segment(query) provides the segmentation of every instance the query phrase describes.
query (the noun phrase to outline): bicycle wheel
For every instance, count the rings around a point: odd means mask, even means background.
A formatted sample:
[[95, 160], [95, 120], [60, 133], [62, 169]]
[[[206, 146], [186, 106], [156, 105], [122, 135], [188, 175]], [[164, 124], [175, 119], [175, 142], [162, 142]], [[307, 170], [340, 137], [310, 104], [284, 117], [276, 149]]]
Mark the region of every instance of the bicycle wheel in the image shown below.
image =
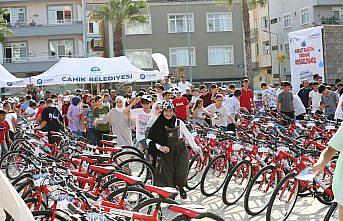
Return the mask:
[[[52, 216], [53, 215], [51, 211], [35, 211], [31, 213], [34, 217], [36, 221], [50, 221]], [[62, 216], [58, 214], [55, 214], [55, 216], [54, 221], [68, 221], [72, 219], [65, 214]]]
[[20, 184], [16, 189], [19, 195], [25, 200], [25, 198], [29, 196], [34, 190], [34, 181], [32, 179], [28, 179], [28, 180]]
[[11, 180], [15, 179], [21, 175], [25, 170], [29, 164], [29, 160], [26, 158], [21, 150], [15, 150], [17, 151], [12, 151], [7, 153], [0, 161], [0, 167], [6, 176]]
[[127, 160], [118, 165], [121, 168], [124, 173], [141, 178], [144, 184], [153, 184], [154, 182], [154, 170], [152, 166], [145, 160], [141, 159], [130, 159], [128, 160]]
[[337, 202], [334, 202], [330, 207], [326, 215], [325, 216], [323, 221], [337, 221], [339, 220], [338, 213]]
[[155, 197], [148, 191], [139, 187], [134, 186], [130, 186], [128, 187], [119, 189], [113, 193], [109, 194], [108, 199], [113, 202], [117, 203], [117, 204], [122, 206], [122, 209], [128, 210], [132, 210], [144, 201]]
[[200, 188], [203, 195], [207, 196], [211, 196], [218, 192], [224, 184], [225, 181], [231, 168], [231, 164], [227, 159], [225, 155], [220, 155], [213, 159], [208, 165], [205, 169], [205, 170], [201, 179], [201, 181]]
[[210, 162], [209, 158], [204, 159], [205, 161], [205, 162], [201, 159], [199, 155], [195, 155], [191, 160], [189, 166], [188, 175], [186, 184], [186, 188], [190, 190], [196, 189], [200, 184], [201, 183], [201, 179], [204, 173], [204, 171], [206, 167], [209, 163]]
[[[196, 220], [212, 220], [219, 221], [223, 221], [225, 220], [221, 217], [213, 213], [209, 212], [202, 214], [198, 217], [197, 216]], [[192, 219], [185, 215], [180, 215], [176, 217], [171, 221], [188, 221], [192, 220]]]
[[295, 179], [296, 173], [292, 172], [284, 177], [279, 183], [275, 189], [271, 197], [270, 202], [268, 205], [266, 216], [266, 221], [276, 220], [280, 221], [281, 220], [286, 220], [290, 215], [296, 203], [298, 197], [299, 191], [299, 181]]
[[[174, 204], [178, 204], [175, 200], [167, 198], [152, 198], [154, 199], [149, 199], [141, 203], [134, 208], [133, 211], [148, 215], [153, 215], [156, 211], [158, 215], [157, 219], [160, 221], [168, 221], [172, 219], [173, 218], [175, 218], [176, 214], [168, 209], [169, 205]], [[157, 208], [157, 205], [159, 205], [159, 208]]]
[[22, 183], [31, 178], [32, 180], [32, 174], [28, 173], [25, 173], [21, 175], [15, 179], [11, 181], [11, 184], [14, 186], [18, 186]]
[[102, 189], [105, 193], [109, 194], [119, 189], [124, 188], [127, 186], [126, 182], [117, 178], [114, 178], [110, 180], [103, 184]]
[[254, 216], [259, 214], [264, 211], [267, 207], [271, 196], [278, 183], [279, 177], [278, 172], [273, 165], [268, 165], [260, 170], [252, 179], [249, 184], [244, 198], [244, 207], [246, 212], [250, 215]]
[[239, 162], [230, 172], [228, 177], [225, 182], [223, 189], [222, 197], [223, 201], [226, 205], [232, 205], [236, 203], [244, 194], [246, 190], [252, 175], [252, 167], [250, 162], [246, 160], [242, 160], [244, 161]]
[[140, 154], [136, 152], [132, 151], [122, 151], [124, 152], [120, 152], [114, 155], [113, 158], [114, 163], [118, 165], [126, 161], [126, 160], [133, 159], [133, 158], [136, 159], [144, 159], [144, 157]]

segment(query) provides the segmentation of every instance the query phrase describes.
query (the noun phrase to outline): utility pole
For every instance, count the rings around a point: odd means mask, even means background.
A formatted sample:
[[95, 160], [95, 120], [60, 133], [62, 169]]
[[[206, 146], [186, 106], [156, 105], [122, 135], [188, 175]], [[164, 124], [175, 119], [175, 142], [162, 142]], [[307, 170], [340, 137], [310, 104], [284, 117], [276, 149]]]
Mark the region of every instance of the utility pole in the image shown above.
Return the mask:
[[189, 64], [188, 68], [190, 81], [192, 84], [193, 79], [192, 72], [191, 55], [191, 44], [190, 31], [190, 27], [191, 23], [189, 22], [191, 22], [189, 18], [189, 2], [190, 1], [186, 0], [186, 6], [187, 22], [187, 39], [188, 55], [188, 66]]
[[88, 29], [87, 12], [87, 4], [86, 0], [82, 0], [81, 5], [82, 3], [82, 14], [83, 30], [83, 42], [84, 52], [84, 56], [85, 58], [88, 57], [88, 52], [87, 37]]

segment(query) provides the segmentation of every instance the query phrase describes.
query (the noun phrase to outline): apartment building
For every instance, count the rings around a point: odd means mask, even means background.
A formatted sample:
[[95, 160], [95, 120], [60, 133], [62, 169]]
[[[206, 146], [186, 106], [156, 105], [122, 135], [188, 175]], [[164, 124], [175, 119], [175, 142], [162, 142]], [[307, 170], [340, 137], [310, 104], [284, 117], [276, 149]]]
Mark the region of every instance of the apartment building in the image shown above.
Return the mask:
[[278, 76], [273, 77], [272, 68], [272, 59], [271, 52], [272, 48], [271, 45], [277, 44], [277, 40], [273, 37], [269, 31], [269, 9], [267, 3], [264, 7], [260, 6], [253, 8], [250, 12], [251, 42], [252, 40], [252, 58], [254, 70], [254, 88], [259, 89], [261, 82], [265, 82], [269, 84], [274, 83], [278, 83]]
[[1, 0], [0, 7], [8, 9], [8, 14], [3, 17], [7, 20], [8, 27], [12, 30], [13, 35], [8, 38], [1, 51], [1, 62], [8, 71], [20, 77], [24, 77], [28, 75], [41, 73], [45, 71], [53, 65], [62, 57], [83, 57], [85, 53], [83, 40], [85, 28], [82, 21], [83, 16], [81, 0], [53, 0], [49, 1], [33, 0]]
[[189, 1], [188, 10], [186, 1], [153, 1], [149, 2], [149, 11], [146, 15], [148, 19], [148, 23], [131, 23], [127, 22], [125, 25], [125, 34], [123, 38], [123, 42], [126, 56], [138, 67], [146, 69], [151, 69], [155, 68], [150, 54], [158, 52], [164, 54], [168, 59], [170, 71], [178, 75], [180, 68], [185, 67], [185, 72], [190, 75], [188, 67], [191, 66], [192, 76], [193, 80], [199, 82], [208, 82], [215, 81], [219, 82], [236, 81], [244, 78], [244, 67], [243, 36], [240, 4], [235, 4], [228, 10], [225, 5], [220, 5], [214, 1]]
[[[238, 81], [244, 77], [244, 67], [243, 36], [240, 4], [235, 4], [228, 10], [226, 6], [220, 5], [214, 1], [208, 1], [198, 0], [189, 2], [189, 9], [187, 14], [186, 1], [165, 1], [149, 1], [149, 9], [146, 14], [148, 22], [144, 23], [138, 23], [126, 22], [124, 25], [123, 44], [125, 54], [132, 63], [138, 67], [147, 70], [158, 69], [151, 56], [152, 53], [162, 53], [167, 57], [171, 72], [178, 76], [182, 69], [189, 75], [189, 71], [188, 67], [191, 66], [192, 76], [194, 81], [208, 82], [215, 81], [219, 82]], [[102, 52], [108, 56], [113, 56], [113, 29], [111, 25], [103, 23], [104, 29], [99, 32], [102, 37], [104, 47]], [[87, 8], [90, 13], [92, 9], [99, 7], [106, 1], [102, 0], [87, 0]]]
[[[331, 57], [326, 57], [327, 62], [326, 62], [325, 67], [328, 77], [332, 82], [336, 75], [337, 76], [342, 74], [343, 72], [336, 73], [327, 70], [340, 70], [342, 68], [334, 67], [340, 64], [337, 62], [333, 63], [329, 60], [337, 60], [338, 56], [342, 56], [341, 50], [341, 47], [335, 47], [332, 45], [333, 41], [338, 43], [342, 40], [334, 36], [338, 36], [341, 37], [343, 18], [343, 0], [301, 0], [303, 1], [295, 0], [269, 0], [270, 24], [270, 32], [274, 33], [273, 36], [278, 39], [278, 44], [272, 44], [271, 56], [274, 58], [279, 51], [286, 54], [287, 58], [283, 64], [281, 64], [281, 68], [278, 68], [278, 64], [276, 59], [273, 59], [272, 64], [272, 73], [280, 76], [282, 80], [286, 79], [289, 80], [291, 72], [290, 69], [289, 54], [288, 33], [294, 31], [312, 27], [319, 25], [324, 25], [324, 33], [323, 37], [324, 53], [328, 54], [325, 49], [326, 48], [336, 51], [336, 53], [330, 52]], [[341, 33], [334, 33], [334, 30], [338, 31]], [[331, 26], [335, 24], [335, 28]]]

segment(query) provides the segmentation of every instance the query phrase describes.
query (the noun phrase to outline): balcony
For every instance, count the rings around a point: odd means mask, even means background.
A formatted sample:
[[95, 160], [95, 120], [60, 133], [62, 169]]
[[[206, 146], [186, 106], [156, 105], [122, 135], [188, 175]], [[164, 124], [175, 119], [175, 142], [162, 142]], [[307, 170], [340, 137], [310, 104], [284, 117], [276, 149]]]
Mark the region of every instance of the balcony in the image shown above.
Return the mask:
[[83, 32], [83, 25], [81, 21], [73, 20], [69, 20], [67, 21], [59, 21], [55, 23], [57, 24], [36, 24], [35, 22], [27, 23], [8, 23], [8, 26], [13, 33], [13, 37], [23, 37], [40, 36], [63, 35], [82, 34]]
[[334, 5], [343, 5], [342, 0], [313, 0], [313, 5], [316, 6]]
[[[28, 56], [30, 57], [10, 58], [4, 58], [3, 61], [3, 66], [11, 73], [28, 73], [43, 72], [47, 70], [59, 61], [59, 59], [63, 56]], [[72, 55], [70, 56], [66, 56], [69, 57], [82, 57], [78, 55]]]
[[334, 16], [330, 17], [323, 17], [314, 21], [313, 24], [314, 26], [327, 25], [343, 25], [343, 20], [341, 19], [339, 19]]

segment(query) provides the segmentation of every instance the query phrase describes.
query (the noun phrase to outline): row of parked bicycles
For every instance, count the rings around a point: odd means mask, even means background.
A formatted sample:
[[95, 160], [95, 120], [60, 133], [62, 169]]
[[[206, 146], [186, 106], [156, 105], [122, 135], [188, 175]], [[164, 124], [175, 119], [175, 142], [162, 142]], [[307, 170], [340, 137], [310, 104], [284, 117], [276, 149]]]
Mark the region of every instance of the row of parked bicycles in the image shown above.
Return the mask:
[[[153, 168], [139, 148], [126, 146], [118, 146], [115, 141], [116, 135], [104, 135], [104, 139], [99, 146], [93, 146], [67, 132], [49, 134], [59, 141], [55, 144], [48, 144], [46, 133], [33, 130], [35, 126], [21, 118], [11, 149], [0, 161], [0, 168], [6, 175], [32, 212], [36, 220], [141, 220], [146, 221], [169, 220], [225, 220], [219, 216], [208, 211], [201, 206], [181, 204], [175, 200], [178, 193], [177, 189], [153, 186], [154, 178]], [[324, 116], [314, 115], [308, 116], [302, 121], [293, 121], [279, 113], [271, 111], [245, 116], [236, 132], [227, 132], [217, 128], [188, 124], [197, 144], [202, 148], [203, 152], [201, 156], [189, 149], [189, 169], [186, 187], [190, 190], [199, 189], [204, 196], [209, 197], [221, 193], [223, 202], [229, 206], [236, 204], [240, 199], [244, 199], [244, 208], [249, 215], [255, 216], [265, 212], [266, 220], [285, 220], [290, 216], [299, 197], [312, 196], [325, 205], [332, 205], [324, 220], [337, 220], [336, 209], [337, 205], [333, 202], [332, 182], [337, 156], [327, 166], [324, 172], [310, 180], [301, 180], [298, 175], [315, 163], [324, 148], [339, 126], [338, 122], [326, 120]], [[12, 220], [8, 214], [5, 220]]]
[[[233, 205], [243, 198], [245, 212], [253, 217], [264, 212], [266, 220], [287, 220], [291, 214], [294, 207], [299, 197], [312, 196], [325, 205], [331, 205], [334, 199], [332, 188], [333, 175], [338, 155], [328, 164], [323, 173], [310, 180], [303, 180], [298, 176], [305, 171], [309, 171], [311, 166], [317, 161], [322, 150], [326, 148], [327, 143], [340, 125], [337, 121], [330, 121], [319, 115], [308, 116], [302, 121], [294, 121], [279, 113], [271, 111], [252, 116], [247, 115], [236, 133], [225, 132], [219, 129], [207, 128], [199, 126], [192, 126], [197, 143], [203, 147], [205, 157], [194, 156], [191, 161], [187, 185], [189, 189], [199, 188], [204, 196], [213, 196], [221, 190], [222, 201], [229, 206]], [[333, 204], [324, 220], [333, 220], [338, 219], [336, 212], [337, 204]]]

